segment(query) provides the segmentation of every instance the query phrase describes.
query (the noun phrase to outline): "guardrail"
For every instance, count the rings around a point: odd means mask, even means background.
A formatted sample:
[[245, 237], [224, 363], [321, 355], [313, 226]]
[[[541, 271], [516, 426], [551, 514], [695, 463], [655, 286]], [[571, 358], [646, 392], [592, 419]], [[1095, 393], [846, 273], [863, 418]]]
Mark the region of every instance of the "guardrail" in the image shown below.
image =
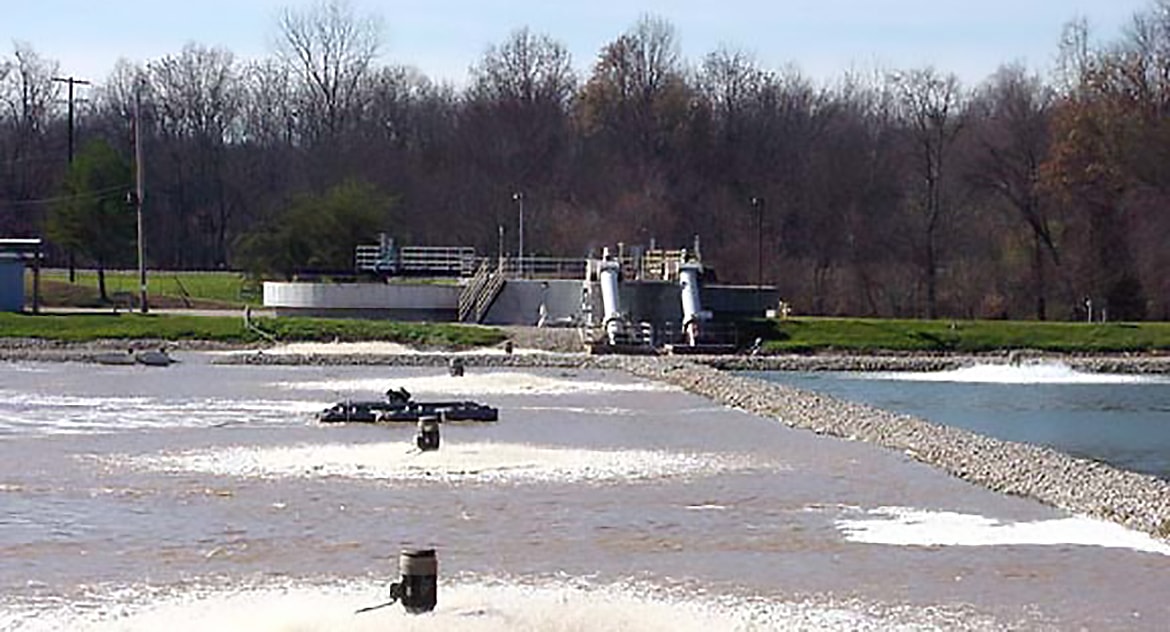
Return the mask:
[[561, 258], [525, 257], [523, 258], [509, 258], [501, 260], [499, 264], [500, 272], [509, 278], [527, 278], [564, 279], [583, 278], [586, 272], [587, 260], [580, 258]]
[[380, 245], [360, 245], [355, 248], [355, 268], [361, 272], [372, 272], [380, 274], [430, 274], [448, 276], [470, 276], [474, 274], [478, 260], [473, 247], [433, 247], [425, 246], [388, 249]]

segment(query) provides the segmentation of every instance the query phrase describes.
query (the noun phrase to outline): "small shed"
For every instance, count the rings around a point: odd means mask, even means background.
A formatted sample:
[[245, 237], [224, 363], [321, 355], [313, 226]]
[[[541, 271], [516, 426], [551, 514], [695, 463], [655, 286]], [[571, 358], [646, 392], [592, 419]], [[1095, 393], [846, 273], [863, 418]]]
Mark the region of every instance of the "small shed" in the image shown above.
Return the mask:
[[23, 312], [25, 302], [24, 287], [25, 267], [31, 261], [34, 275], [32, 312], [38, 313], [40, 300], [40, 266], [43, 243], [38, 237], [29, 239], [0, 239], [0, 311], [13, 312]]

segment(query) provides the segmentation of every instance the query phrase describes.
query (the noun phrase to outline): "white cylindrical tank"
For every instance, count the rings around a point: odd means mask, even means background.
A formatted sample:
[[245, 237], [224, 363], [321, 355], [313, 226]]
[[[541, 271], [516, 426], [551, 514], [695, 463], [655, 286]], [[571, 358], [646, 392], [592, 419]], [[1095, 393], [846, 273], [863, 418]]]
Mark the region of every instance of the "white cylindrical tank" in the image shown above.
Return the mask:
[[623, 323], [621, 315], [619, 289], [620, 264], [616, 261], [604, 260], [599, 262], [598, 273], [602, 297], [604, 316], [603, 323], [605, 327], [610, 344], [615, 344], [623, 329]]
[[699, 263], [688, 262], [680, 266], [679, 274], [683, 315], [682, 325], [689, 345], [694, 346], [697, 342], [702, 311], [700, 296], [699, 277], [703, 267]]

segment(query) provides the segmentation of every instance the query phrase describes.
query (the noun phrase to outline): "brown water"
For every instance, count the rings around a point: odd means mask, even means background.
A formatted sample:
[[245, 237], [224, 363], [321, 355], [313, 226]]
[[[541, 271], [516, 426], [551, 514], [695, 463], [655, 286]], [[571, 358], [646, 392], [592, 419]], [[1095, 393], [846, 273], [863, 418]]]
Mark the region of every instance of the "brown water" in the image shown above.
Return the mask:
[[[575, 371], [469, 371], [465, 378], [447, 378], [440, 370], [361, 367], [227, 367], [193, 354], [169, 369], [54, 364], [0, 364], [0, 630], [336, 630], [369, 629], [467, 630], [996, 629], [1007, 627], [1155, 627], [1169, 612], [1158, 589], [1170, 574], [1169, 556], [1110, 545], [909, 546], [851, 541], [846, 521], [872, 519], [884, 507], [912, 507], [1028, 524], [1065, 517], [1022, 499], [1001, 498], [869, 446], [820, 438], [621, 374]], [[500, 423], [447, 425], [438, 453], [412, 451], [413, 426], [317, 425], [311, 413], [346, 397], [372, 399], [391, 386], [406, 386], [418, 399], [464, 397], [500, 407]], [[355, 616], [354, 609], [383, 601], [401, 547], [435, 547], [440, 561], [440, 604], [430, 616], [410, 617], [395, 607]]]

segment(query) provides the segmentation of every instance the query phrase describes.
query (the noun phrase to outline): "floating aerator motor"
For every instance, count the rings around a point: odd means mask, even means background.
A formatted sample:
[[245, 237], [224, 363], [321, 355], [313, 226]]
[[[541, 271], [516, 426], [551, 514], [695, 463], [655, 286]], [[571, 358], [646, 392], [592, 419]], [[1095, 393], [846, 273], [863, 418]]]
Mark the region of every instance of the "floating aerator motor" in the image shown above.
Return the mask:
[[437, 603], [437, 559], [434, 549], [402, 550], [399, 560], [399, 568], [401, 575], [401, 582], [391, 585], [391, 596], [395, 597], [395, 587], [397, 587], [397, 597], [402, 603], [406, 611], [413, 614], [418, 614], [432, 611]]
[[408, 549], [401, 552], [399, 559], [400, 582], [392, 583], [390, 587], [390, 600], [385, 603], [357, 610], [358, 614], [391, 605], [400, 600], [406, 611], [412, 614], [420, 614], [432, 611], [437, 605], [437, 560], [434, 549]]
[[418, 431], [415, 439], [418, 449], [423, 452], [439, 450], [440, 444], [440, 418], [433, 416], [425, 416], [419, 418], [418, 425]]

